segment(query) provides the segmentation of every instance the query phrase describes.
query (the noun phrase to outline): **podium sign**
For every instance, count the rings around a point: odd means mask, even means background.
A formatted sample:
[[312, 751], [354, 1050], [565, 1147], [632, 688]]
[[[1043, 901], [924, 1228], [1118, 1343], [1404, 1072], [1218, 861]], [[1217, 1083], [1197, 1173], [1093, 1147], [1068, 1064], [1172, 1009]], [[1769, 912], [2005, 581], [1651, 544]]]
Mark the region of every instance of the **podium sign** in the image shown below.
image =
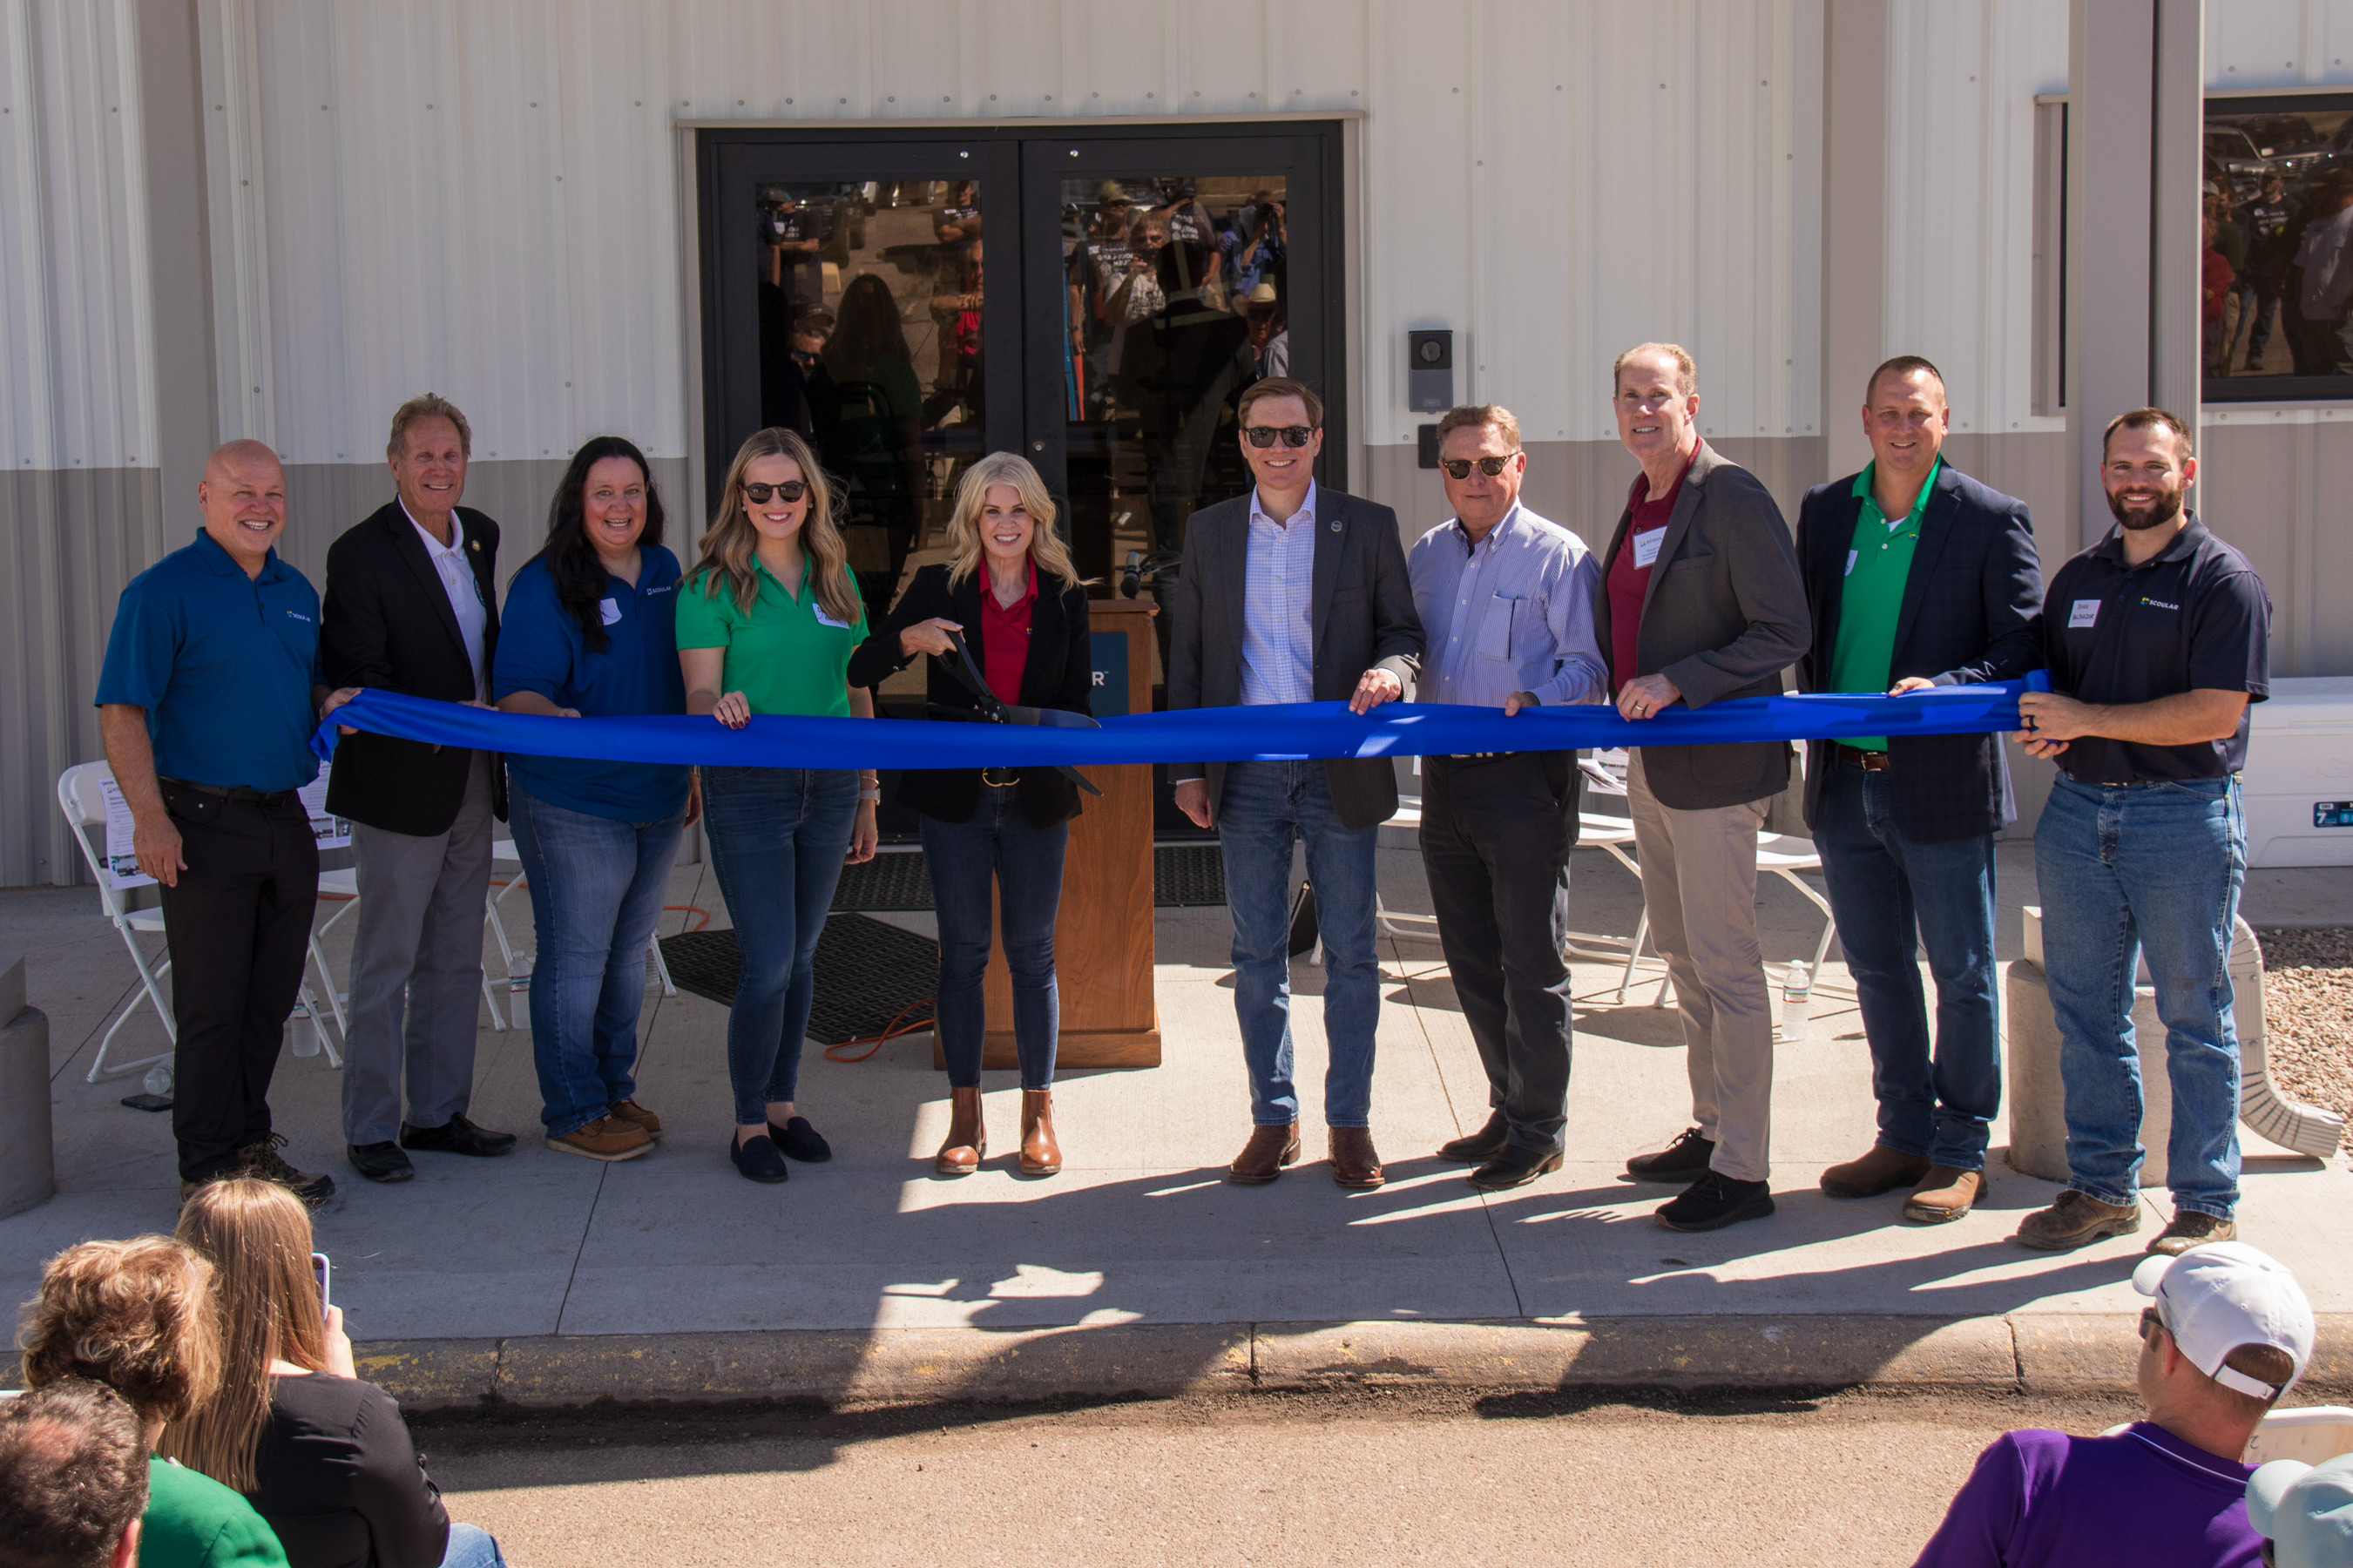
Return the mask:
[[[1083, 797], [1083, 814], [1071, 823], [1055, 940], [1060, 1014], [1058, 1066], [1064, 1068], [1155, 1067], [1161, 1062], [1161, 1040], [1154, 990], [1155, 904], [1153, 854], [1154, 769], [1147, 763], [1082, 769], [1103, 795]], [[1092, 710], [1099, 716], [1149, 711], [1154, 647], [1151, 603], [1113, 598], [1090, 602], [1097, 685]], [[983, 1061], [987, 1068], [1017, 1067], [1010, 986], [1000, 939], [993, 948], [985, 981], [987, 1027]], [[935, 1045], [934, 1066], [944, 1066]]]

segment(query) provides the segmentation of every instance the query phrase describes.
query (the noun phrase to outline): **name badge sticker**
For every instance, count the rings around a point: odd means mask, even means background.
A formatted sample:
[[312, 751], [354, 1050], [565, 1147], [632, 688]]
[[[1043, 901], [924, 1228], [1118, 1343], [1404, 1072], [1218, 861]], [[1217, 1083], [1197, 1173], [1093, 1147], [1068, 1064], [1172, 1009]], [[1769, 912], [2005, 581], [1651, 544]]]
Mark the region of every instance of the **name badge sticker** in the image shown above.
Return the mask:
[[1652, 566], [1658, 556], [1666, 529], [1662, 526], [1638, 533], [1633, 538], [1633, 562], [1637, 569], [1645, 569]]
[[600, 600], [600, 606], [602, 624], [608, 626], [617, 623], [621, 617], [621, 611], [616, 600], [608, 596]]
[[2094, 626], [2101, 604], [2098, 599], [2079, 599], [2073, 602], [2068, 626], [2070, 629], [2086, 628]]
[[811, 607], [814, 617], [820, 625], [838, 629], [851, 629], [849, 623], [836, 618], [828, 613], [821, 602], [813, 601]]

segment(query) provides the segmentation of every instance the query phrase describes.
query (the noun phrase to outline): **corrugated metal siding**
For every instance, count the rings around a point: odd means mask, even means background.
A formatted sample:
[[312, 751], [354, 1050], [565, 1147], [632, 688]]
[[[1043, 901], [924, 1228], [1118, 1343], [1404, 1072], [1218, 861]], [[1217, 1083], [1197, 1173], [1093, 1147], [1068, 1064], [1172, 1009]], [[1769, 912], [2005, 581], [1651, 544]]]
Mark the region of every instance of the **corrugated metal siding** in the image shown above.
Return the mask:
[[2341, 0], [2211, 0], [2205, 7], [2206, 83], [2211, 90], [2341, 81], [2353, 67], [2353, 6]]
[[1510, 401], [1534, 433], [1588, 438], [1607, 432], [1607, 359], [1647, 335], [1683, 340], [1707, 366], [1706, 418], [1724, 436], [1814, 434], [1817, 235], [1819, 4], [1805, 0], [1731, 8], [1686, 0], [1638, 13], [1529, 1], [1261, 0], [1202, 17], [1141, 0], [878, 0], [871, 5], [792, 6], [730, 0], [649, 7], [622, 0], [515, 0], [459, 5], [422, 0], [203, 0], [207, 83], [224, 144], [213, 152], [224, 405], [299, 463], [335, 463], [373, 448], [388, 409], [423, 385], [439, 386], [476, 415], [484, 455], [533, 459], [614, 428], [666, 455], [685, 452], [686, 367], [670, 122], [676, 118], [871, 119], [1367, 110], [1360, 365], [1369, 441], [1412, 439], [1397, 376], [1406, 327], [1435, 321], [1464, 333], [1464, 393]]

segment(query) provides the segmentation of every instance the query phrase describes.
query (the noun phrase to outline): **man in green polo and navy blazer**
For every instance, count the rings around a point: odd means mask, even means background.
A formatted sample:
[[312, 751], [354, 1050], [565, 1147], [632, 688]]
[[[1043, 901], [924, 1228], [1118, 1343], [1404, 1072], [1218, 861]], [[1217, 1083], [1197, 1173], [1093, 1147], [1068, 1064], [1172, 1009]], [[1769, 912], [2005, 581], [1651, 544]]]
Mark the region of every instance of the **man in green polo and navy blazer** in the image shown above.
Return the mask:
[[[1905, 1217], [1930, 1224], [1961, 1218], [1982, 1194], [1989, 1127], [2000, 1099], [1993, 924], [1994, 833], [2016, 816], [2000, 736], [1988, 734], [1809, 742], [1805, 806], [1872, 1054], [1878, 1131], [1866, 1154], [1824, 1171], [1820, 1185], [1833, 1197], [1865, 1198], [1905, 1189]], [[2042, 594], [2028, 507], [1957, 472], [1940, 457], [1950, 417], [1942, 376], [1927, 360], [1908, 354], [1883, 363], [1868, 380], [1862, 420], [1874, 457], [1861, 473], [1815, 488], [1802, 500], [1797, 540], [1813, 630], [1799, 675], [1804, 690], [1876, 692], [2011, 679], [2042, 663], [2034, 620]], [[1924, 946], [1937, 991], [1933, 1044], [1917, 958]]]

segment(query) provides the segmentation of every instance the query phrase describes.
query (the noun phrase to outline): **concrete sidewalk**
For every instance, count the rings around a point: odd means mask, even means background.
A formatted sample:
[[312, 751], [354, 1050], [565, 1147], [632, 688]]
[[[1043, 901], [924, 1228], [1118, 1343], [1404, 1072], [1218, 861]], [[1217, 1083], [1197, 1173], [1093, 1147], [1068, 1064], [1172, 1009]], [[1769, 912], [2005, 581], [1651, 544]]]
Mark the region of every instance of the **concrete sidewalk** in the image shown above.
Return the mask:
[[[728, 1165], [723, 1007], [649, 991], [639, 1093], [670, 1130], [653, 1156], [610, 1167], [553, 1152], [539, 1142], [529, 1034], [482, 1029], [475, 1120], [526, 1135], [512, 1158], [485, 1163], [420, 1154], [413, 1183], [374, 1187], [343, 1162], [335, 1073], [322, 1057], [280, 1061], [272, 1104], [296, 1164], [333, 1173], [340, 1191], [317, 1225], [370, 1374], [412, 1401], [698, 1396], [1004, 1397], [1396, 1376], [1509, 1387], [1587, 1380], [1683, 1383], [1966, 1383], [2052, 1387], [2130, 1375], [2133, 1238], [2057, 1257], [2023, 1252], [2006, 1238], [2055, 1188], [1996, 1164], [1989, 1200], [1953, 1226], [1905, 1224], [1897, 1199], [1841, 1205], [1814, 1187], [1820, 1168], [1866, 1148], [1873, 1131], [1868, 1057], [1842, 966], [1832, 961], [1817, 988], [1811, 1035], [1778, 1053], [1775, 1218], [1700, 1237], [1665, 1232], [1648, 1216], [1673, 1190], [1627, 1183], [1620, 1163], [1685, 1126], [1688, 1097], [1676, 1015], [1650, 1005], [1657, 974], [1619, 1007], [1614, 966], [1581, 963], [1567, 1166], [1525, 1189], [1482, 1198], [1430, 1152], [1484, 1120], [1485, 1083], [1434, 942], [1387, 939], [1374, 1131], [1392, 1179], [1375, 1194], [1343, 1193], [1322, 1166], [1320, 973], [1298, 965], [1294, 1015], [1307, 1160], [1269, 1188], [1234, 1189], [1219, 1177], [1248, 1131], [1222, 910], [1161, 910], [1157, 987], [1167, 1054], [1158, 1070], [1070, 1073], [1057, 1086], [1064, 1173], [1028, 1182], [1010, 1172], [1018, 1105], [1012, 1074], [991, 1075], [992, 1159], [961, 1182], [930, 1174], [947, 1103], [923, 1034], [852, 1065], [808, 1050], [800, 1102], [838, 1153], [778, 1188], [743, 1183]], [[59, 1195], [0, 1226], [0, 1288], [25, 1300], [45, 1258], [78, 1237], [169, 1229], [176, 1199], [168, 1119], [121, 1108], [136, 1081], [82, 1082], [105, 1023], [132, 996], [133, 973], [89, 889], [0, 893], [0, 949], [27, 953], [32, 1001], [51, 1017]], [[2294, 1267], [2320, 1311], [2352, 1328], [2353, 1172], [2248, 1139], [2242, 1235]], [[1630, 932], [1640, 910], [1633, 880], [1597, 851], [1577, 854], [1577, 926]], [[2249, 919], [2353, 923], [2342, 880], [2288, 878], [2277, 891], [2251, 888]], [[1760, 909], [1769, 964], [1811, 955], [1822, 917], [1776, 879], [1766, 879]], [[2002, 957], [2015, 957], [2031, 878], [2031, 845], [2002, 847]], [[1383, 897], [1393, 910], [1430, 908], [1417, 855], [1382, 850]], [[670, 902], [727, 919], [706, 867], [681, 866]], [[2327, 1329], [2324, 1381], [2353, 1385], [2346, 1334]], [[2142, 1241], [2168, 1217], [2161, 1189], [2150, 1200]], [[153, 1019], [138, 1020], [125, 1043], [162, 1041]], [[349, 921], [330, 938], [340, 974]]]

